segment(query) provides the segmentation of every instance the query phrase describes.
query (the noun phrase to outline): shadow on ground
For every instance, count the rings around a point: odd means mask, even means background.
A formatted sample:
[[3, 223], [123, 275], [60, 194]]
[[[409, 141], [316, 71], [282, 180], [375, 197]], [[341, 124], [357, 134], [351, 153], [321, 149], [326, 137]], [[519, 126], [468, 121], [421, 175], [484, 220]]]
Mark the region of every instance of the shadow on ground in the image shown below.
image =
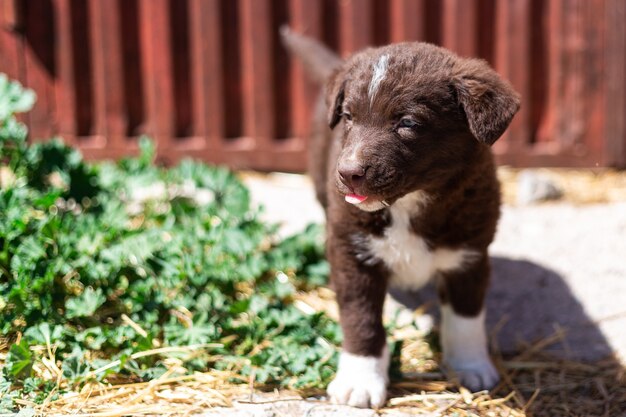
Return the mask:
[[[514, 354], [537, 342], [553, 336], [561, 331], [565, 335], [546, 347], [545, 351], [564, 359], [591, 361], [601, 360], [611, 355], [612, 351], [606, 339], [570, 290], [565, 280], [557, 273], [540, 265], [528, 261], [511, 259], [500, 257], [492, 257], [492, 282], [487, 298], [487, 326], [491, 334], [495, 333], [498, 349], [504, 354]], [[405, 292], [391, 291], [392, 296], [407, 308], [414, 309], [437, 297], [432, 284], [419, 292]], [[438, 320], [437, 307], [428, 311]]]
[[503, 353], [513, 353], [524, 349], [528, 343], [534, 343], [547, 338], [560, 331], [565, 331], [562, 339], [546, 347], [546, 351], [564, 359], [591, 361], [597, 361], [612, 355], [612, 350], [602, 332], [586, 313], [583, 307], [570, 290], [565, 280], [555, 272], [532, 262], [495, 257], [492, 260], [492, 283], [487, 302], [488, 310], [488, 329], [497, 329], [497, 340], [499, 348]]
[[[490, 333], [495, 339], [495, 344], [505, 361], [516, 366], [506, 370], [502, 383], [492, 394], [498, 396], [506, 396], [508, 392], [514, 391], [518, 405], [522, 407], [532, 398], [534, 402], [529, 410], [533, 416], [584, 415], [626, 416], [626, 387], [623, 365], [617, 360], [607, 340], [597, 325], [586, 313], [582, 305], [573, 294], [564, 278], [554, 271], [532, 262], [492, 256], [492, 283], [487, 299], [487, 326]], [[421, 291], [413, 293], [392, 291], [392, 296], [403, 305], [410, 309], [433, 304], [428, 302], [436, 298], [434, 286], [430, 286]], [[428, 311], [439, 321], [436, 305]]]

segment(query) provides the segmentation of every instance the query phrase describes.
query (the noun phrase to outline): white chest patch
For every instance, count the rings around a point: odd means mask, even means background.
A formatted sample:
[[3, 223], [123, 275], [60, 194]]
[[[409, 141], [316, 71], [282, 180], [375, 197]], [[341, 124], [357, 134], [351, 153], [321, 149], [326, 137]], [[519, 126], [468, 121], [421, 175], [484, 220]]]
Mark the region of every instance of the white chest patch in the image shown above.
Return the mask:
[[390, 208], [392, 220], [391, 226], [386, 229], [383, 237], [370, 237], [368, 243], [370, 255], [382, 260], [392, 272], [390, 285], [397, 288], [408, 290], [416, 290], [422, 287], [434, 276], [437, 271], [450, 271], [462, 268], [466, 263], [478, 258], [480, 254], [476, 251], [465, 249], [438, 248], [434, 250], [430, 250], [424, 239], [413, 232], [410, 225], [410, 220], [428, 201], [428, 197], [425, 193], [418, 191], [406, 195], [395, 202]]

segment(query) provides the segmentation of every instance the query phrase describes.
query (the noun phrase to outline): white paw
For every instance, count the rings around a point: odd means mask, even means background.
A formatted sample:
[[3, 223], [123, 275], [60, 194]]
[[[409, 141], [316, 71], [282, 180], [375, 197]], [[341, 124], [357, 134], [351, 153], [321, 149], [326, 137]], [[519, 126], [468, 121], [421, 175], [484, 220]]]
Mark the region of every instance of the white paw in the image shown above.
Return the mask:
[[385, 379], [373, 375], [369, 377], [363, 376], [364, 377], [351, 376], [338, 376], [330, 383], [327, 390], [332, 402], [336, 404], [343, 404], [355, 407], [366, 408], [380, 408], [385, 402], [387, 385]]
[[497, 384], [500, 378], [498, 373], [495, 367], [489, 358], [483, 358], [485, 359], [469, 363], [449, 364], [449, 365], [456, 375], [461, 385], [474, 392], [491, 389]]
[[455, 372], [461, 384], [473, 392], [493, 388], [499, 380], [499, 376], [488, 354], [486, 333], [484, 325], [484, 311], [474, 317], [464, 317], [456, 314], [450, 306], [443, 304], [441, 308], [442, 317], [441, 336], [444, 363]]
[[354, 355], [346, 352], [342, 352], [339, 363], [339, 368], [336, 377], [329, 385], [327, 391], [332, 402], [362, 408], [378, 408], [383, 406], [386, 400], [386, 394], [388, 382], [388, 373], [389, 355], [386, 346], [381, 357], [373, 357]]

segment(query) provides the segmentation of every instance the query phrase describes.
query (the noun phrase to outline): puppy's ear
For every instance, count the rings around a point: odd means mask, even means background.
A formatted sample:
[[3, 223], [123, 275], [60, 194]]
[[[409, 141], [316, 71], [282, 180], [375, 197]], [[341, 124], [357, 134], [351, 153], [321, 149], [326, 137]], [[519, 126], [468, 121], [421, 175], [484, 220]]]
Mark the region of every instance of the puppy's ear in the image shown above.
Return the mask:
[[328, 111], [328, 122], [331, 129], [333, 129], [340, 121], [343, 110], [343, 103], [346, 83], [344, 70], [340, 68], [331, 75], [326, 86], [325, 98]]
[[485, 61], [474, 59], [464, 59], [459, 62], [456, 69], [456, 75], [454, 81], [458, 99], [466, 115], [470, 130], [475, 137], [482, 142], [492, 145], [504, 132], [509, 125], [513, 117], [520, 107], [520, 97], [510, 84], [501, 78]]

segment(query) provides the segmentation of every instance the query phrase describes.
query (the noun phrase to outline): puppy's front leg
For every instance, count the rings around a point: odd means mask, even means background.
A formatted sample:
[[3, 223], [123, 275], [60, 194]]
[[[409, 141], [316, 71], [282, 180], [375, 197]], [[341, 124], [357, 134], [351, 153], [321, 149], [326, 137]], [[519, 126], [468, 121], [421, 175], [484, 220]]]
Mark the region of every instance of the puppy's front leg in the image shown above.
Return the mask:
[[359, 407], [380, 407], [385, 403], [388, 380], [389, 352], [387, 347], [385, 332], [382, 321], [382, 312], [386, 291], [386, 272], [382, 266], [367, 266], [358, 261], [352, 253], [340, 252], [346, 246], [330, 244], [329, 250], [332, 272], [332, 283], [337, 295], [340, 312], [340, 320], [344, 336], [343, 349], [340, 357], [338, 370], [335, 378], [328, 387], [328, 394], [333, 402]]
[[441, 304], [441, 341], [444, 363], [456, 373], [462, 385], [473, 391], [478, 391], [491, 388], [499, 381], [499, 376], [489, 356], [485, 326], [484, 305], [485, 294], [488, 284], [490, 271], [487, 253], [461, 270], [443, 273], [439, 285], [439, 292]]

